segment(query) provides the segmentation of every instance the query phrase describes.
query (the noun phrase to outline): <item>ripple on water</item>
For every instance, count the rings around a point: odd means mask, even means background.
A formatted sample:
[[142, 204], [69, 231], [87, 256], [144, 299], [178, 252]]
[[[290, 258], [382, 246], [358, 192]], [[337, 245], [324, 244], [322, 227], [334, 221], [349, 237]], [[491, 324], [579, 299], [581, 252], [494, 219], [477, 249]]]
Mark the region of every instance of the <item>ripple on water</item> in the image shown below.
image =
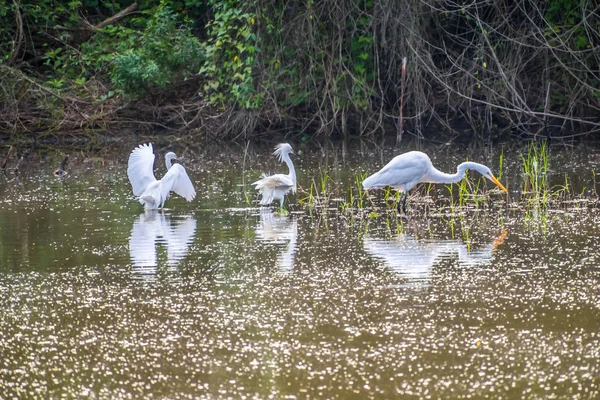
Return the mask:
[[[552, 214], [544, 223], [528, 223], [518, 211], [494, 207], [478, 212], [427, 214], [401, 219], [394, 217], [363, 218], [333, 211], [282, 215], [252, 208], [230, 209], [242, 196], [243, 185], [230, 181], [240, 167], [220, 161], [216, 169], [191, 168], [191, 176], [211, 188], [211, 204], [190, 205], [173, 197], [166, 212], [145, 214], [129, 193], [123, 171], [81, 172], [82, 181], [55, 182], [43, 177], [23, 181], [23, 188], [13, 187], [14, 198], [3, 198], [0, 213], [0, 338], [0, 393], [9, 398], [182, 398], [186, 397], [451, 398], [596, 398], [599, 390], [600, 274], [598, 248], [600, 214], [595, 209]], [[237, 188], [222, 202], [214, 199], [230, 188]], [[42, 182], [48, 190], [27, 191]]]

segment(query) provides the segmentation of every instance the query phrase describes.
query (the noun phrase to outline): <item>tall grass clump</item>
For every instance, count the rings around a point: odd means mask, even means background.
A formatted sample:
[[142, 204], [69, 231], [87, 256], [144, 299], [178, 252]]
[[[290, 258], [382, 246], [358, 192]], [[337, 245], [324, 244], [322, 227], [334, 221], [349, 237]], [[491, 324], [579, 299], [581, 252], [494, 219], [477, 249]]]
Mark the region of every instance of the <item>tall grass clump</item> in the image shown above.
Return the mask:
[[548, 219], [548, 207], [551, 196], [551, 193], [548, 187], [548, 149], [545, 141], [540, 143], [531, 143], [528, 148], [527, 154], [522, 156], [523, 179], [523, 193], [526, 211], [525, 220], [530, 223], [533, 223], [536, 228], [546, 229]]
[[527, 154], [522, 156], [522, 164], [524, 177], [523, 186], [523, 194], [529, 199], [530, 203], [547, 205], [550, 194], [548, 187], [548, 149], [545, 141], [540, 143], [531, 143], [528, 148]]
[[362, 189], [362, 181], [367, 177], [367, 173], [358, 173], [354, 178], [354, 184], [350, 186], [347, 198], [341, 202], [342, 211], [348, 211], [354, 209], [362, 209], [366, 207], [367, 199], [367, 192]]
[[336, 186], [335, 182], [328, 173], [322, 171], [319, 175], [319, 180], [318, 182], [313, 178], [308, 191], [305, 196], [298, 200], [300, 204], [305, 204], [312, 208], [317, 207], [326, 208], [330, 204], [332, 197], [337, 191], [336, 187], [331, 188], [330, 184]]

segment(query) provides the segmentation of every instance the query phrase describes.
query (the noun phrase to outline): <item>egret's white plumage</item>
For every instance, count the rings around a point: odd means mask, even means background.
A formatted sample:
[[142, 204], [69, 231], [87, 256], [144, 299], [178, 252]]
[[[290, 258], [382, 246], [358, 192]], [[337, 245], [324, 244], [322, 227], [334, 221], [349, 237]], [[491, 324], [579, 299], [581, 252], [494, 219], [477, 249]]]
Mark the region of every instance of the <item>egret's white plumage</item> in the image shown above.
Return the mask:
[[139, 196], [140, 203], [143, 204], [145, 209], [150, 209], [163, 208], [165, 202], [168, 198], [171, 191], [175, 192], [190, 202], [195, 198], [196, 193], [192, 183], [184, 167], [179, 164], [172, 164], [172, 160], [177, 158], [174, 153], [170, 152], [165, 155], [165, 161], [167, 172], [161, 180], [156, 180], [153, 172], [153, 168], [155, 157], [153, 150], [152, 144], [148, 143], [139, 146], [133, 150], [129, 158], [128, 165], [128, 177], [132, 185], [134, 195]]
[[[395, 157], [378, 172], [366, 178], [362, 183], [364, 190], [387, 187], [385, 186], [390, 186], [403, 193], [404, 198], [402, 202], [403, 209], [406, 213], [406, 196], [409, 191], [419, 183], [456, 183], [463, 179], [467, 170], [472, 169], [477, 171], [500, 187], [503, 191], [507, 192], [507, 190], [495, 177], [487, 166], [473, 162], [464, 162], [458, 165], [456, 174], [449, 174], [439, 171], [433, 166], [429, 157], [424, 153], [417, 151], [411, 151]], [[400, 209], [400, 202], [398, 206]]]
[[293, 150], [292, 146], [287, 143], [283, 143], [278, 145], [277, 145], [273, 154], [279, 158], [279, 160], [286, 163], [289, 169], [289, 173], [287, 175], [283, 174], [277, 174], [268, 176], [264, 174], [262, 175], [260, 180], [252, 183], [260, 192], [262, 197], [260, 203], [262, 205], [268, 205], [278, 199], [282, 208], [283, 206], [284, 197], [290, 190], [295, 193], [297, 189], [296, 182], [296, 175], [294, 166], [290, 158], [290, 154], [297, 155]]

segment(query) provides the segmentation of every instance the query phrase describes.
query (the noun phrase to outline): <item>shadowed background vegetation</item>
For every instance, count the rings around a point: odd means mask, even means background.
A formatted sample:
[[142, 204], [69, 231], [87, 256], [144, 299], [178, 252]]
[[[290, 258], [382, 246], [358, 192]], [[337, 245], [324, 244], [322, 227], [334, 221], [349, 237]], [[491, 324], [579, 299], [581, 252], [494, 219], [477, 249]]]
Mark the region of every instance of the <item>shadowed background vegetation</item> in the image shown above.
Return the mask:
[[186, 0], [174, 2], [74, 0], [0, 0], [0, 130], [9, 135], [57, 135], [103, 131], [116, 134], [130, 129], [232, 138], [292, 131], [308, 136], [368, 136], [395, 131], [400, 107], [400, 81], [402, 57], [408, 57], [406, 88], [403, 109], [405, 134], [430, 138], [431, 131], [487, 138], [597, 136], [600, 126], [600, 9], [596, 2], [585, 0], [462, 2], [427, 0], [298, 1], [254, 0]]

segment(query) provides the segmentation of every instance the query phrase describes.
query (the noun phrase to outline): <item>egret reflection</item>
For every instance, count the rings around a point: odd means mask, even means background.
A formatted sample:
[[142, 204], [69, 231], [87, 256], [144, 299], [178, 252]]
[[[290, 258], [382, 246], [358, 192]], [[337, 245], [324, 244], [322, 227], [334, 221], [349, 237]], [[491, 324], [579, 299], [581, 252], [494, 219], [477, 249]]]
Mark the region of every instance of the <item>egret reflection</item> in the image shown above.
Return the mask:
[[507, 234], [506, 230], [491, 243], [482, 247], [471, 249], [463, 242], [456, 240], [419, 240], [410, 235], [400, 234], [393, 240], [374, 239], [368, 237], [364, 239], [364, 247], [367, 253], [382, 261], [389, 268], [412, 280], [423, 280], [427, 278], [433, 265], [442, 259], [457, 258], [459, 266], [472, 267], [488, 264], [493, 260], [495, 248], [503, 241]]
[[294, 266], [294, 257], [296, 248], [298, 229], [298, 224], [297, 219], [275, 214], [268, 210], [261, 210], [260, 215], [260, 220], [256, 229], [256, 235], [258, 240], [275, 244], [285, 245], [282, 250], [277, 256], [277, 265], [281, 273], [288, 273], [292, 271]]
[[150, 210], [141, 214], [134, 222], [129, 241], [130, 256], [134, 272], [145, 275], [154, 275], [159, 264], [159, 256], [157, 246], [162, 245], [166, 248], [167, 256], [165, 264], [170, 267], [176, 266], [187, 254], [189, 246], [193, 243], [196, 231], [196, 219], [192, 216], [187, 216], [181, 219], [167, 215], [160, 211]]

